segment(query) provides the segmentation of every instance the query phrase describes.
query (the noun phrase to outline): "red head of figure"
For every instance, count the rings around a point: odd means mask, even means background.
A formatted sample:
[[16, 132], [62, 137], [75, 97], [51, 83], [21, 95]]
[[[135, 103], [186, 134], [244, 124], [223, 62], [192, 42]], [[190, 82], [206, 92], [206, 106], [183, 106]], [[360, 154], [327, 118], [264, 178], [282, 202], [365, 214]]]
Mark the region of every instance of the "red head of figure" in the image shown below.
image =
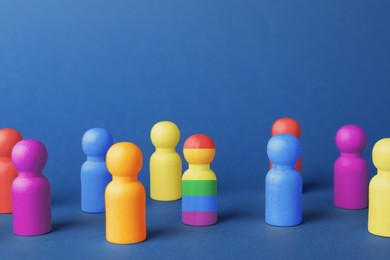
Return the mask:
[[281, 118], [277, 120], [276, 120], [272, 126], [271, 133], [272, 136], [274, 136], [278, 134], [290, 134], [298, 138], [299, 140], [300, 136], [300, 126], [298, 122], [295, 119], [291, 118]]
[[22, 138], [21, 134], [16, 130], [11, 128], [5, 128], [0, 130], [0, 157], [6, 157], [10, 158], [12, 150], [16, 143], [23, 139]]
[[[274, 122], [271, 129], [271, 136], [274, 136], [280, 134], [290, 134], [294, 136], [299, 139], [300, 137], [300, 126], [298, 122], [294, 119], [292, 118], [280, 118]], [[301, 172], [301, 165], [302, 159], [300, 158], [296, 164], [296, 167], [299, 172]], [[272, 163], [270, 163], [270, 167], [272, 168]]]

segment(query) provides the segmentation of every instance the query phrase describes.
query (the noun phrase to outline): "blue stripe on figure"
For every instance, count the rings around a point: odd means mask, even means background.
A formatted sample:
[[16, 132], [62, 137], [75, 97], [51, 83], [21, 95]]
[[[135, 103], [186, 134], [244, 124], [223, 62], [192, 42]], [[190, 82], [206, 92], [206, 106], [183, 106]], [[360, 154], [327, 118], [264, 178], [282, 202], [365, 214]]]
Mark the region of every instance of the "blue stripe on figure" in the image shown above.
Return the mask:
[[266, 201], [265, 216], [265, 223], [276, 226], [292, 226], [300, 224], [302, 221], [302, 176], [296, 169], [294, 165], [300, 157], [301, 153], [301, 146], [300, 142], [295, 136], [288, 134], [279, 134], [270, 139], [267, 146], [267, 152], [269, 159], [272, 163], [273, 167], [266, 175], [265, 190]]

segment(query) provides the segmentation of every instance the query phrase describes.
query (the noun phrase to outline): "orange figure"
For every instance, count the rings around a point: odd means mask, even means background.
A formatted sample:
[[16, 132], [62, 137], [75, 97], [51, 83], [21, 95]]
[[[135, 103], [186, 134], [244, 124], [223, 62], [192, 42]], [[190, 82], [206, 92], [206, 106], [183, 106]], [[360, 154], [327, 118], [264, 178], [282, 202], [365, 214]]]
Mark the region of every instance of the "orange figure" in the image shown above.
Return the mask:
[[11, 160], [11, 153], [13, 148], [15, 144], [22, 140], [22, 137], [20, 133], [14, 129], [9, 128], [5, 128], [0, 130], [0, 214], [12, 213], [12, 198], [11, 191], [12, 183], [18, 174]]
[[111, 182], [107, 186], [105, 193], [106, 219], [106, 237], [107, 241], [117, 244], [130, 244], [140, 242], [146, 240], [146, 196], [144, 187], [142, 183], [138, 181], [137, 176], [142, 167], [143, 158], [141, 150], [134, 144], [129, 142], [122, 142], [112, 145], [109, 149], [106, 156], [106, 162], [107, 168], [113, 177]]
[[[298, 122], [295, 119], [291, 118], [281, 118], [277, 120], [276, 120], [272, 126], [271, 132], [271, 136], [274, 136], [278, 134], [290, 134], [294, 136], [299, 139], [300, 137], [300, 126]], [[300, 157], [295, 166], [298, 171], [301, 172], [301, 167], [302, 157]], [[272, 168], [272, 163], [270, 163], [270, 168]]]

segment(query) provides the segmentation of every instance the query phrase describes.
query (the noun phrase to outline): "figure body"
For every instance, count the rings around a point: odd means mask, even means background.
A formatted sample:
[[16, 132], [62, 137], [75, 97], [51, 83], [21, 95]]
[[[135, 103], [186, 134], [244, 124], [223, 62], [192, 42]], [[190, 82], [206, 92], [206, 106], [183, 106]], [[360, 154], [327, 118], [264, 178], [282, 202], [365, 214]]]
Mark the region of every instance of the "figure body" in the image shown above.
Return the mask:
[[371, 179], [369, 187], [369, 198], [368, 221], [368, 231], [375, 235], [386, 237], [390, 237], [390, 166], [390, 138], [385, 138], [378, 141], [374, 146], [372, 154], [373, 162], [378, 171], [376, 175]]
[[50, 232], [52, 228], [51, 217], [51, 204], [50, 185], [47, 179], [42, 175], [42, 171], [47, 161], [47, 151], [44, 145], [38, 141], [33, 139], [27, 139], [19, 142], [15, 145], [12, 151], [12, 160], [18, 172], [18, 176], [14, 181], [12, 185], [13, 215], [13, 229], [15, 234], [21, 236], [30, 236], [41, 235]]
[[183, 195], [182, 200], [182, 222], [185, 224], [195, 226], [205, 226], [215, 224], [217, 221], [217, 180], [214, 172], [209, 168], [215, 154], [215, 146], [212, 140], [208, 136], [201, 134], [196, 134], [187, 139], [184, 145], [184, 155], [189, 165], [189, 169], [183, 174], [182, 183], [182, 191]]
[[105, 192], [106, 214], [106, 237], [107, 241], [117, 244], [130, 244], [140, 242], [146, 240], [146, 196], [144, 186], [137, 180], [137, 176], [142, 167], [142, 152], [135, 144], [128, 142], [121, 142], [113, 145], [107, 152], [107, 167], [113, 178], [107, 187]]
[[341, 153], [339, 158], [336, 161], [334, 165], [334, 203], [336, 207], [347, 209], [359, 209], [366, 208], [368, 203], [368, 167], [367, 163], [361, 155], [361, 153], [366, 145], [367, 141], [366, 135], [363, 129], [354, 125], [346, 125], [339, 129], [336, 135], [336, 144]]
[[19, 132], [13, 129], [9, 128], [5, 128], [0, 130], [0, 214], [12, 213], [12, 191], [11, 193], [12, 182], [14, 181], [18, 174], [11, 160], [11, 155], [12, 149], [16, 143], [23, 139]]
[[302, 221], [302, 176], [296, 169], [294, 165], [300, 156], [301, 152], [300, 142], [297, 138], [289, 134], [280, 134], [271, 138], [267, 146], [267, 152], [269, 159], [273, 164], [273, 168], [267, 173], [265, 183], [266, 206], [265, 211], [265, 219], [266, 223], [276, 226], [292, 226], [300, 224]]
[[180, 131], [174, 123], [167, 121], [163, 121], [154, 125], [151, 131], [151, 139], [153, 144], [156, 148], [156, 150], [152, 155], [150, 159], [150, 197], [155, 200], [162, 201], [169, 201], [181, 199], [181, 194], [182, 162], [180, 157], [175, 148], [180, 139]]
[[106, 129], [100, 128], [92, 128], [85, 133], [82, 140], [82, 145], [84, 153], [87, 155], [87, 161], [85, 161], [81, 168], [81, 210], [88, 213], [100, 213], [105, 212], [105, 207], [104, 194], [106, 187], [112, 178], [106, 167], [106, 155], [107, 151], [113, 143], [113, 139], [110, 133]]

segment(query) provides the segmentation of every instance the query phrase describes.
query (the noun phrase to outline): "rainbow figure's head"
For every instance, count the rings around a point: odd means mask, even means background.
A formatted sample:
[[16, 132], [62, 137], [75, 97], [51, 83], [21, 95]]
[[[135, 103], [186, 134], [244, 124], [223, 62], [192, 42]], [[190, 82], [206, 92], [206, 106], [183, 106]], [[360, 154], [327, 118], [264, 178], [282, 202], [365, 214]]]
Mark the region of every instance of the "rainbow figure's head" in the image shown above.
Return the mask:
[[215, 147], [214, 143], [212, 139], [206, 135], [202, 134], [196, 134], [191, 136], [185, 141], [183, 150], [184, 156], [186, 160], [189, 164], [195, 164], [200, 165], [209, 164], [213, 161], [215, 154]]

